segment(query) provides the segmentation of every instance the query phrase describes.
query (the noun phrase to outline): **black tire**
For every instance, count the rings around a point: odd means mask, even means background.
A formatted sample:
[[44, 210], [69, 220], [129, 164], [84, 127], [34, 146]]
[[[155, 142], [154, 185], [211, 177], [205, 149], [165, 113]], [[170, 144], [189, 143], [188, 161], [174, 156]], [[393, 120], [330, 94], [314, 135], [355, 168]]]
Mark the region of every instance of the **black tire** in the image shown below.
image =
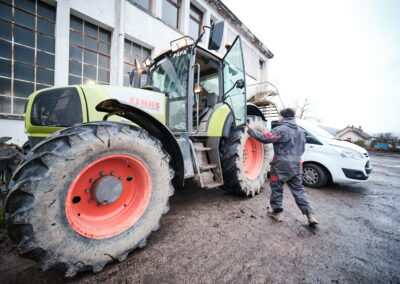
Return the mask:
[[[224, 183], [225, 184], [221, 187], [226, 191], [230, 193], [242, 196], [253, 196], [261, 191], [264, 184], [265, 183], [270, 166], [269, 164], [271, 159], [272, 147], [268, 144], [263, 144], [264, 152], [264, 161], [260, 173], [256, 179], [251, 180], [246, 175], [243, 168], [243, 162], [244, 146], [249, 136], [244, 126], [236, 129], [232, 129], [229, 137], [221, 139], [220, 152]], [[267, 131], [265, 124], [261, 118], [257, 116], [247, 116], [247, 123], [254, 129], [263, 132]]]
[[318, 165], [311, 163], [307, 163], [303, 164], [303, 185], [314, 188], [319, 188], [323, 187], [327, 184], [328, 180], [328, 175], [324, 169]]
[[[7, 229], [10, 236], [18, 245], [19, 252], [22, 256], [36, 260], [41, 270], [45, 271], [53, 267], [63, 270], [68, 278], [80, 271], [91, 270], [95, 272], [101, 271], [106, 264], [115, 260], [123, 261], [131, 251], [138, 247], [144, 247], [149, 234], [159, 228], [159, 220], [169, 209], [168, 198], [175, 193], [171, 181], [175, 173], [169, 165], [170, 157], [162, 148], [160, 141], [149, 135], [147, 131], [136, 127], [120, 123], [110, 122], [96, 122], [80, 124], [55, 133], [34, 147], [17, 170], [13, 177], [11, 190], [7, 196], [6, 205]], [[151, 176], [152, 188], [150, 200], [144, 212], [132, 226], [116, 235], [111, 237], [96, 239], [77, 234], [66, 218], [65, 201], [71, 183], [84, 167], [100, 158], [114, 154], [122, 154], [131, 156], [141, 160], [149, 170]]]

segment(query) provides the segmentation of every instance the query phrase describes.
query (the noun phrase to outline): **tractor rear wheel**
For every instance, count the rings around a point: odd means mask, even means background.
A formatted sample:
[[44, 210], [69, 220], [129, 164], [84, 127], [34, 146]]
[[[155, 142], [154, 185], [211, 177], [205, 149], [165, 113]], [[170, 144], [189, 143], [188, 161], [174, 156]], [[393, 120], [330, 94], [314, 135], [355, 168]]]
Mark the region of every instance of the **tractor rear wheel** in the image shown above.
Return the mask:
[[170, 156], [162, 148], [160, 141], [149, 135], [145, 130], [126, 124], [111, 122], [96, 122], [77, 125], [57, 132], [33, 148], [13, 177], [12, 186], [6, 201], [7, 229], [11, 238], [18, 243], [18, 248], [21, 255], [36, 260], [43, 271], [55, 267], [64, 270], [67, 277], [73, 277], [78, 271], [91, 270], [98, 273], [108, 263], [116, 260], [123, 261], [131, 251], [138, 247], [143, 247], [149, 234], [159, 228], [159, 219], [169, 210], [168, 200], [174, 191], [171, 182], [174, 172], [169, 165]]
[[[221, 140], [220, 152], [224, 182], [223, 189], [230, 193], [245, 196], [253, 196], [260, 192], [266, 180], [268, 171], [270, 167], [269, 165], [271, 154], [271, 146], [267, 144], [262, 144], [247, 134], [246, 128], [242, 127], [237, 129], [233, 129], [228, 137]], [[261, 118], [256, 116], [247, 116], [247, 122], [253, 129], [264, 132], [266, 130], [265, 125]]]

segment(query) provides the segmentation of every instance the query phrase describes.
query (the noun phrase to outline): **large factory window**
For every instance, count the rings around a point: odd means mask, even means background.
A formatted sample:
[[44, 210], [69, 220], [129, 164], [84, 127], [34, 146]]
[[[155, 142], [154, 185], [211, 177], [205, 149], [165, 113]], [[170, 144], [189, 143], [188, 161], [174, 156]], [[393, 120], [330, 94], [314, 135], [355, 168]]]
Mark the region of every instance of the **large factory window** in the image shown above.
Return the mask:
[[111, 32], [71, 15], [70, 28], [69, 63], [69, 78], [68, 82], [70, 85], [81, 84], [103, 84], [108, 85], [110, 82], [110, 58], [111, 36]]
[[22, 116], [27, 98], [31, 93], [54, 84], [54, 64], [55, 42], [54, 34], [56, 13], [54, 7], [37, 0], [19, 0], [6, 3], [0, 2], [0, 114]]
[[[125, 39], [124, 48], [124, 78], [123, 85], [126, 86], [130, 86], [129, 77], [128, 71], [130, 73], [135, 66], [135, 60], [136, 58], [141, 65], [142, 65], [143, 60], [147, 57], [151, 57], [151, 50], [144, 47], [140, 45]], [[146, 76], [142, 74], [142, 83], [146, 82]]]
[[162, 19], [168, 24], [173, 27], [177, 29], [179, 28], [179, 16], [180, 12], [181, 0], [163, 0], [162, 7]]

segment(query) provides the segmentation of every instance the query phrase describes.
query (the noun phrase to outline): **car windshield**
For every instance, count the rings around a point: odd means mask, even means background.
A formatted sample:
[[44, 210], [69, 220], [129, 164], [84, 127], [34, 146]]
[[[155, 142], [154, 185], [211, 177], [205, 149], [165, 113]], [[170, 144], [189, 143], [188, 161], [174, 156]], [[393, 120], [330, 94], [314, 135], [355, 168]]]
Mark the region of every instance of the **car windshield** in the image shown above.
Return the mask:
[[147, 85], [155, 86], [168, 96], [169, 99], [172, 99], [181, 97], [185, 97], [187, 93], [187, 87], [189, 68], [189, 60], [188, 49], [186, 49], [175, 53], [170, 53], [150, 67], [148, 74], [147, 81]]
[[299, 121], [298, 124], [312, 134], [317, 137], [322, 137], [328, 139], [337, 139], [319, 126], [310, 122], [306, 121]]

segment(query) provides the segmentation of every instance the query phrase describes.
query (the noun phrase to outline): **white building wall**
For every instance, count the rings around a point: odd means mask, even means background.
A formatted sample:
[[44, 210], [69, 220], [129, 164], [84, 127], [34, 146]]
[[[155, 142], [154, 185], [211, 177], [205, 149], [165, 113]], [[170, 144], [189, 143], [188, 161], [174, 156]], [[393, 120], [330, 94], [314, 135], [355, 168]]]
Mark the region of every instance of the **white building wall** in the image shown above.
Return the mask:
[[[189, 24], [190, 2], [203, 12], [203, 25], [209, 26], [211, 19], [215, 21], [225, 20], [225, 31], [221, 49], [215, 52], [222, 58], [226, 51], [224, 45], [228, 41], [232, 42], [240, 33], [233, 23], [225, 19], [212, 7], [206, 1], [198, 0], [182, 0], [180, 19], [180, 26], [178, 30], [171, 27], [162, 21], [162, 0], [153, 0], [151, 12], [140, 9], [129, 1], [125, 0], [124, 27], [124, 37], [151, 50], [152, 58], [170, 48], [170, 41], [188, 34]], [[119, 52], [119, 40], [120, 0], [48, 0], [45, 2], [56, 6], [55, 51], [55, 72], [54, 85], [59, 86], [68, 85], [69, 61], [69, 40], [70, 18], [71, 14], [105, 29], [111, 32], [111, 51], [110, 84], [118, 85], [118, 71], [121, 67], [118, 62]], [[260, 52], [259, 48], [247, 40], [245, 35], [241, 34], [243, 46], [246, 73], [246, 84], [252, 84], [267, 81], [268, 58]], [[0, 136], [10, 136], [14, 138], [13, 142], [22, 145], [27, 139], [24, 129], [24, 124], [22, 120], [0, 119]], [[263, 78], [259, 78], [259, 60], [265, 61], [263, 74]], [[206, 28], [206, 33], [200, 45], [207, 48], [209, 32]]]

